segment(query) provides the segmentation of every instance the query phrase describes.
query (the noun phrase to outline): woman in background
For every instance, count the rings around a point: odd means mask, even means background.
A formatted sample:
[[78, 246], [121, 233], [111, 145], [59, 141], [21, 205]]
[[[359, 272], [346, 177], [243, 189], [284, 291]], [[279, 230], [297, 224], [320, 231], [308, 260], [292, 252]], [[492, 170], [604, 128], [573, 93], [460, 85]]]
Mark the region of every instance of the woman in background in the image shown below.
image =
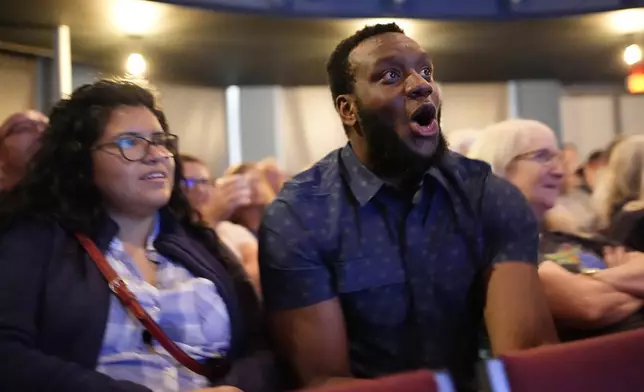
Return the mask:
[[246, 178], [240, 175], [231, 175], [220, 178], [216, 181], [212, 178], [210, 171], [202, 160], [192, 156], [182, 154], [179, 159], [183, 168], [184, 178], [182, 182], [182, 186], [193, 208], [199, 211], [204, 219], [217, 233], [219, 237], [232, 252], [244, 267], [251, 279], [257, 291], [261, 293], [260, 286], [258, 258], [258, 243], [254, 235], [244, 227], [226, 220], [239, 208], [251, 204], [252, 191], [249, 182]]
[[539, 274], [562, 340], [572, 340], [637, 328], [644, 326], [644, 315], [641, 311], [643, 290], [638, 291], [625, 285], [629, 276], [624, 279], [622, 264], [630, 258], [644, 261], [642, 254], [625, 254], [611, 242], [604, 239], [551, 231], [544, 224], [546, 215], [553, 207], [559, 195], [565, 174], [560, 152], [554, 132], [544, 124], [530, 120], [514, 119], [495, 124], [482, 130], [469, 152], [469, 157], [485, 161], [490, 164], [494, 173], [507, 179], [519, 188], [531, 205], [536, 216], [542, 224], [540, 239], [540, 257]]
[[634, 250], [644, 251], [644, 135], [634, 135], [625, 138], [615, 145], [611, 152], [608, 163], [601, 177], [594, 196], [599, 213], [601, 227], [607, 235]]
[[249, 184], [251, 191], [250, 203], [238, 207], [232, 214], [229, 220], [234, 223], [243, 226], [256, 236], [266, 207], [268, 206], [275, 197], [273, 189], [262, 173], [258, 168], [257, 164], [251, 163], [242, 163], [244, 164], [229, 168], [226, 173], [228, 175], [240, 175], [244, 177]]

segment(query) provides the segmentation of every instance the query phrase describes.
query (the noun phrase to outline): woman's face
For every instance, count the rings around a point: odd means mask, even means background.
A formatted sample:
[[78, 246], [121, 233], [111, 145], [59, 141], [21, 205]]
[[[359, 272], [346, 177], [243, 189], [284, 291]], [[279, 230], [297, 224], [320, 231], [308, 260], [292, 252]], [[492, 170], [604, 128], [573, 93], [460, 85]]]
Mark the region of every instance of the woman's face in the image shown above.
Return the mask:
[[[118, 213], [143, 216], [152, 214], [168, 203], [173, 189], [175, 165], [174, 156], [174, 147], [154, 114], [148, 109], [142, 106], [122, 106], [113, 110], [103, 133], [95, 144], [93, 153], [94, 181], [105, 199], [108, 209]], [[148, 141], [152, 140], [156, 143], [149, 145]], [[144, 152], [148, 148], [147, 156]]]
[[195, 162], [185, 162], [183, 165], [183, 171], [185, 182], [182, 186], [185, 194], [186, 194], [193, 208], [200, 210], [204, 214], [204, 208], [209, 205], [214, 191], [213, 182], [209, 171], [203, 163]]
[[541, 213], [553, 207], [560, 193], [564, 174], [563, 166], [555, 135], [549, 128], [539, 128], [531, 132], [525, 144], [526, 148], [512, 160], [508, 167], [506, 178], [521, 190], [536, 212]]

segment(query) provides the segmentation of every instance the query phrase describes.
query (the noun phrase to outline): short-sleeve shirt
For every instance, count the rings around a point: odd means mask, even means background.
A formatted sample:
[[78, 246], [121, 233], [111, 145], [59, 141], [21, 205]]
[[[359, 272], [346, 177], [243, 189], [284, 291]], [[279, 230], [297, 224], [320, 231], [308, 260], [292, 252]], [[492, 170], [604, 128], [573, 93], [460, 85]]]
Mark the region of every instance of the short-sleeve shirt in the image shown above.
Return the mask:
[[305, 307], [335, 298], [341, 303], [348, 335], [351, 367], [355, 376], [368, 378], [418, 368], [451, 368], [452, 372], [461, 373], [464, 366], [470, 370], [477, 357], [477, 347], [484, 293], [478, 278], [495, 263], [514, 261], [537, 262], [538, 232], [536, 220], [525, 199], [516, 187], [491, 173], [488, 164], [448, 152], [441, 163], [426, 172], [416, 193], [408, 197], [386, 184], [362, 164], [348, 145], [331, 153], [312, 167], [289, 181], [267, 211], [259, 233], [260, 264], [264, 296], [269, 312]]

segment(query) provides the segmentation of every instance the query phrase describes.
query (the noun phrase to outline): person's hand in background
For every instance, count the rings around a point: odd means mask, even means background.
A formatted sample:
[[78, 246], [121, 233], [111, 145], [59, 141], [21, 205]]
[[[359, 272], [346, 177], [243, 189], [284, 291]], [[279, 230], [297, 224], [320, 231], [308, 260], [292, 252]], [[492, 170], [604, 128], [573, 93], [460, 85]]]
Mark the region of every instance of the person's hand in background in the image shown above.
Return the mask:
[[250, 183], [247, 176], [241, 175], [226, 175], [216, 180], [212, 200], [207, 212], [209, 220], [217, 222], [227, 220], [238, 208], [250, 205], [252, 201], [252, 191]]

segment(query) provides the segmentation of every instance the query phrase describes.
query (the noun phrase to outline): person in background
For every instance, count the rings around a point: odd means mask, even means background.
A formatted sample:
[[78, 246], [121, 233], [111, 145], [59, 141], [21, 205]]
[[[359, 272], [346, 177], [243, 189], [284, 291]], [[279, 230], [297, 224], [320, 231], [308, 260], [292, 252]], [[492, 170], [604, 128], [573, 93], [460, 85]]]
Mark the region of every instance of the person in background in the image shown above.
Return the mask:
[[44, 114], [31, 110], [26, 112], [16, 113], [10, 116], [0, 127], [0, 191], [7, 190], [13, 187], [24, 175], [27, 169], [27, 166], [33, 154], [38, 147], [38, 141], [41, 134], [47, 126], [48, 120]]
[[612, 148], [608, 164], [596, 188], [595, 201], [599, 212], [600, 222], [600, 228], [610, 237], [623, 243], [628, 248], [644, 252], [644, 135], [633, 135], [623, 139]]
[[448, 150], [438, 119], [441, 101], [430, 56], [394, 23], [368, 26], [342, 41], [330, 56], [327, 69], [333, 100], [350, 142], [288, 181], [274, 202], [268, 207], [259, 234], [261, 283], [277, 348], [291, 365], [302, 385], [327, 385], [353, 378], [371, 378], [418, 368], [449, 369], [461, 390], [476, 390], [475, 373], [481, 327], [484, 317], [495, 353], [500, 354], [558, 341], [537, 273], [538, 226], [529, 206], [515, 186], [491, 174], [487, 164], [470, 160]]
[[[101, 392], [179, 392], [195, 390], [202, 392], [271, 391], [272, 356], [265, 350], [259, 301], [244, 271], [220, 244], [214, 232], [203, 223], [180, 189], [181, 167], [176, 165], [177, 137], [169, 132], [165, 117], [149, 91], [131, 82], [102, 80], [79, 88], [52, 109], [49, 125], [23, 179], [11, 191], [0, 193], [0, 282], [4, 295], [0, 295], [0, 391]], [[126, 285], [146, 312], [187, 355], [211, 371], [196, 374], [170, 356], [112, 292]], [[122, 280], [108, 283], [99, 267], [101, 258]], [[97, 256], [84, 249], [95, 243]]]
[[576, 174], [577, 171], [580, 165], [580, 161], [579, 154], [577, 147], [574, 143], [564, 143], [561, 154], [562, 154], [563, 169], [565, 174], [564, 188], [571, 189], [577, 187], [580, 183], [580, 178]]
[[589, 157], [586, 163], [579, 168], [575, 173], [576, 180], [572, 182], [566, 179], [562, 187], [562, 191], [555, 206], [549, 212], [546, 220], [551, 230], [555, 230], [572, 233], [597, 233], [599, 221], [597, 210], [592, 195], [596, 180], [605, 165], [605, 155], [603, 151], [594, 151]]
[[480, 130], [474, 129], [463, 129], [459, 130], [453, 131], [446, 135], [447, 141], [451, 150], [463, 155], [467, 155], [469, 149], [476, 139], [476, 138]]
[[280, 193], [279, 192], [283, 186], [284, 182], [288, 179], [288, 175], [281, 169], [274, 158], [270, 157], [271, 158], [266, 158], [261, 161], [257, 163], [257, 168], [264, 176], [270, 185], [274, 194]]
[[251, 189], [250, 202], [239, 206], [232, 212], [229, 220], [234, 223], [243, 226], [256, 236], [266, 207], [274, 199], [275, 195], [273, 188], [262, 172], [255, 163], [244, 163], [237, 166], [233, 166], [226, 171], [226, 175], [238, 177]]
[[[627, 330], [644, 326], [644, 316], [641, 311], [642, 286], [636, 291], [625, 287], [635, 275], [623, 275], [629, 269], [619, 265], [630, 260], [640, 264], [644, 271], [644, 260], [641, 254], [627, 254], [614, 243], [602, 238], [549, 231], [542, 223], [540, 242], [540, 257], [539, 276], [544, 285], [549, 304], [559, 328], [559, 335], [562, 340], [573, 340]], [[529, 201], [538, 220], [542, 222], [557, 200], [565, 174], [564, 167], [554, 132], [545, 125], [536, 121], [519, 119], [514, 119], [495, 124], [481, 131], [480, 136], [470, 150], [469, 157], [490, 163], [495, 173], [506, 178], [518, 187]]]
[[580, 179], [580, 183], [579, 187], [586, 193], [591, 194], [595, 186], [598, 172], [606, 165], [605, 152], [602, 150], [596, 150], [590, 154], [585, 164], [578, 169], [577, 168], [576, 174]]
[[256, 289], [260, 292], [259, 273], [257, 257], [258, 245], [255, 236], [244, 227], [225, 220], [218, 220], [227, 215], [220, 213], [224, 211], [229, 211], [229, 216], [237, 207], [250, 204], [251, 200], [251, 188], [241, 175], [226, 176], [215, 181], [212, 177], [210, 171], [202, 160], [186, 154], [181, 154], [180, 159], [183, 168], [184, 178], [182, 182], [182, 186], [193, 208], [199, 211], [208, 224], [215, 230], [220, 238], [242, 264], [249, 275]]

